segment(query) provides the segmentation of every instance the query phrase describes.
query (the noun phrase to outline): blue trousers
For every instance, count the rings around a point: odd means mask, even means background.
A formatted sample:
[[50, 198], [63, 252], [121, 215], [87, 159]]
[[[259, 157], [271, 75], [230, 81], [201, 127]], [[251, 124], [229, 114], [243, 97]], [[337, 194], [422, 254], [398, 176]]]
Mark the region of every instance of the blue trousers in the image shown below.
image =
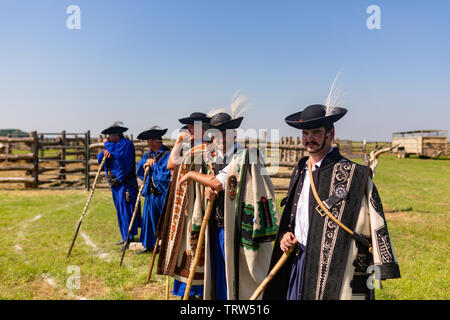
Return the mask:
[[[137, 196], [137, 191], [133, 187], [124, 184], [115, 187], [111, 187], [114, 204], [116, 208], [117, 215], [119, 228], [121, 235], [123, 241], [126, 241], [126, 238], [136, 202]], [[138, 232], [138, 228], [141, 224], [141, 216], [140, 209], [139, 207], [130, 235], [131, 240]], [[126, 191], [129, 190], [131, 200], [128, 203], [126, 200]]]
[[140, 238], [140, 243], [141, 241], [144, 248], [153, 249], [155, 246], [156, 239], [155, 234], [158, 223], [164, 204], [165, 198], [165, 194], [158, 196], [151, 194], [145, 198], [141, 231]]
[[293, 251], [299, 253], [298, 257], [296, 254], [294, 257], [290, 275], [289, 284], [287, 293], [286, 300], [300, 300], [301, 279], [304, 262], [305, 252], [305, 247], [301, 243], [297, 245], [300, 246], [300, 250]]
[[227, 287], [226, 283], [225, 262], [224, 239], [224, 228], [215, 227], [214, 230], [213, 253], [214, 269], [213, 273], [215, 277], [215, 300], [227, 300]]
[[[183, 297], [186, 289], [186, 283], [179, 281], [175, 279], [174, 282], [173, 290], [172, 294], [175, 295]], [[202, 285], [192, 285], [190, 291], [189, 296], [195, 296], [193, 295], [199, 296], [203, 296], [203, 292], [204, 286]]]

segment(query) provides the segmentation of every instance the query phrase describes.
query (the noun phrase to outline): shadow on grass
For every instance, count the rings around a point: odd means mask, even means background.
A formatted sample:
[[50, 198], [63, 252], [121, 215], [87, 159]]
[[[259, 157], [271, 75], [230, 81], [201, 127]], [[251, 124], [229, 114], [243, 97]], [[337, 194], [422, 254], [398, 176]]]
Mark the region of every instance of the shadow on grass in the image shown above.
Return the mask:
[[414, 210], [412, 207], [408, 207], [406, 208], [402, 208], [398, 209], [392, 208], [394, 209], [389, 209], [385, 210], [385, 213], [389, 213], [404, 212], [410, 212]]
[[435, 157], [427, 156], [420, 155], [422, 156], [413, 155], [415, 156], [409, 156], [401, 160], [412, 159], [430, 160], [446, 161], [450, 160], [450, 156], [439, 156]]

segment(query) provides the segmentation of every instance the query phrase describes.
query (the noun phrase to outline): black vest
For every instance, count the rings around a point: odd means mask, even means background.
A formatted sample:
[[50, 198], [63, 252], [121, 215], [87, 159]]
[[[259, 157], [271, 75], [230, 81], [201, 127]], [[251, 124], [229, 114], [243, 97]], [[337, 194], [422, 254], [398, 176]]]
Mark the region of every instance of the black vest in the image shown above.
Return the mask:
[[[321, 250], [320, 246], [324, 228], [324, 219], [315, 210], [316, 202], [312, 192], [310, 192], [309, 201], [309, 229], [305, 255], [305, 260], [302, 280], [301, 299], [314, 299], [317, 287], [318, 271]], [[281, 218], [279, 230], [275, 241], [269, 270], [276, 264], [283, 253], [280, 248], [280, 240], [286, 232], [294, 232], [297, 207], [298, 200], [302, 189], [307, 157], [301, 159], [294, 169], [287, 196], [284, 200], [285, 207]], [[322, 284], [325, 291], [322, 299], [338, 299], [351, 238], [343, 229], [338, 234], [335, 251], [330, 260], [330, 271], [328, 279]], [[370, 172], [370, 168], [356, 164], [344, 214], [341, 221], [351, 229], [354, 229], [359, 211], [361, 201]], [[334, 165], [343, 160], [350, 162], [342, 157], [336, 148], [324, 158], [319, 170], [313, 171], [313, 177], [320, 199], [327, 199], [330, 187]], [[265, 289], [263, 299], [275, 300], [280, 299], [285, 300], [288, 285], [290, 272], [294, 256], [292, 254]]]
[[[218, 193], [215, 203], [214, 201], [213, 211], [215, 215], [216, 226], [222, 228], [224, 225], [224, 198], [225, 194], [224, 190], [223, 190]], [[224, 169], [229, 163], [230, 162], [233, 155], [232, 155], [228, 157], [227, 156], [223, 159], [222, 163], [215, 163], [214, 168], [214, 175], [218, 175], [220, 171]], [[237, 149], [235, 147], [233, 154], [235, 153]]]

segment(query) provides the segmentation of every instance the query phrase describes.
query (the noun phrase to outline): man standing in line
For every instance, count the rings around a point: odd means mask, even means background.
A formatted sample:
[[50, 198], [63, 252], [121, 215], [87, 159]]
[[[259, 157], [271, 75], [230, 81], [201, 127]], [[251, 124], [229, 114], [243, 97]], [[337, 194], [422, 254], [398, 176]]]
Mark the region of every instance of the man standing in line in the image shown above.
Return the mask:
[[150, 129], [139, 134], [137, 138], [141, 140], [147, 140], [147, 145], [149, 150], [142, 158], [137, 167], [137, 175], [142, 181], [144, 178], [144, 172], [148, 166], [150, 169], [142, 194], [145, 199], [143, 213], [140, 241], [145, 249], [135, 252], [138, 254], [149, 252], [154, 250], [156, 240], [155, 233], [164, 203], [170, 180], [171, 173], [167, 166], [170, 153], [170, 149], [162, 143], [162, 137], [167, 131], [167, 129], [161, 129], [157, 125]]
[[[178, 180], [189, 171], [205, 171], [209, 147], [209, 142], [204, 139], [204, 133], [209, 127], [210, 118], [204, 113], [194, 112], [189, 116], [179, 120], [187, 131], [180, 134], [171, 152], [167, 166], [172, 172], [172, 177], [166, 199], [165, 210], [163, 214], [163, 219], [158, 227], [159, 236], [161, 240], [160, 253], [156, 273], [170, 276], [174, 278], [173, 294], [183, 298], [198, 238], [201, 223], [204, 211], [201, 201], [203, 197], [204, 188], [195, 183], [180, 185]], [[204, 274], [203, 269], [204, 259], [199, 263], [189, 295], [190, 299], [201, 299], [203, 295], [203, 280]]]
[[206, 174], [192, 171], [180, 179], [180, 184], [192, 180], [206, 186], [205, 193], [206, 199], [216, 199], [206, 235], [205, 268], [205, 299], [226, 300], [244, 300], [249, 298], [260, 283], [264, 279], [269, 267], [270, 256], [272, 252], [272, 242], [277, 232], [280, 218], [275, 202], [275, 194], [270, 178], [265, 170], [264, 162], [257, 148], [239, 148], [235, 141], [236, 135], [235, 129], [239, 127], [243, 117], [233, 117], [225, 113], [218, 113], [212, 117], [210, 125], [214, 129], [219, 130], [220, 134], [215, 135], [213, 142], [217, 152], [222, 153], [216, 161], [214, 172]]
[[[115, 245], [122, 245], [122, 250], [125, 250], [124, 246], [136, 202], [138, 190], [135, 168], [136, 168], [135, 153], [133, 142], [125, 138], [123, 133], [129, 129], [124, 127], [122, 122], [116, 122], [110, 127], [102, 131], [102, 134], [108, 135], [108, 138], [104, 140], [105, 149], [96, 156], [99, 164], [103, 161], [103, 156], [107, 158], [104, 165], [108, 181], [111, 188], [113, 200], [116, 208], [119, 227], [122, 239]], [[134, 240], [134, 237], [137, 233], [141, 223], [141, 216], [139, 207], [133, 227], [130, 234], [130, 240]]]
[[330, 299], [370, 299], [374, 297], [372, 289], [367, 285], [371, 269], [375, 270], [375, 276], [380, 280], [401, 277], [397, 261], [388, 231], [379, 194], [371, 178], [371, 171], [369, 167], [359, 165], [342, 157], [337, 149], [332, 148], [331, 144], [335, 134], [334, 123], [345, 115], [346, 109], [334, 106], [312, 105], [286, 118], [286, 124], [302, 130], [302, 142], [311, 156], [300, 159], [293, 172], [287, 197], [281, 203], [284, 209], [270, 264], [271, 269], [285, 252], [294, 246], [293, 253], [265, 289], [263, 299], [315, 300]]

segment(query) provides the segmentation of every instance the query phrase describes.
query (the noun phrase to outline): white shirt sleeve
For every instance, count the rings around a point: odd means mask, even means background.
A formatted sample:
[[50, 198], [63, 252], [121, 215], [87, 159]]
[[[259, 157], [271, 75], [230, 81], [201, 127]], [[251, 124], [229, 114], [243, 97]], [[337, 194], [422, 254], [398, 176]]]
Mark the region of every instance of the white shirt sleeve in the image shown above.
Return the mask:
[[217, 180], [222, 184], [223, 189], [225, 189], [226, 179], [227, 174], [229, 169], [229, 165], [228, 165], [220, 171], [216, 176]]

